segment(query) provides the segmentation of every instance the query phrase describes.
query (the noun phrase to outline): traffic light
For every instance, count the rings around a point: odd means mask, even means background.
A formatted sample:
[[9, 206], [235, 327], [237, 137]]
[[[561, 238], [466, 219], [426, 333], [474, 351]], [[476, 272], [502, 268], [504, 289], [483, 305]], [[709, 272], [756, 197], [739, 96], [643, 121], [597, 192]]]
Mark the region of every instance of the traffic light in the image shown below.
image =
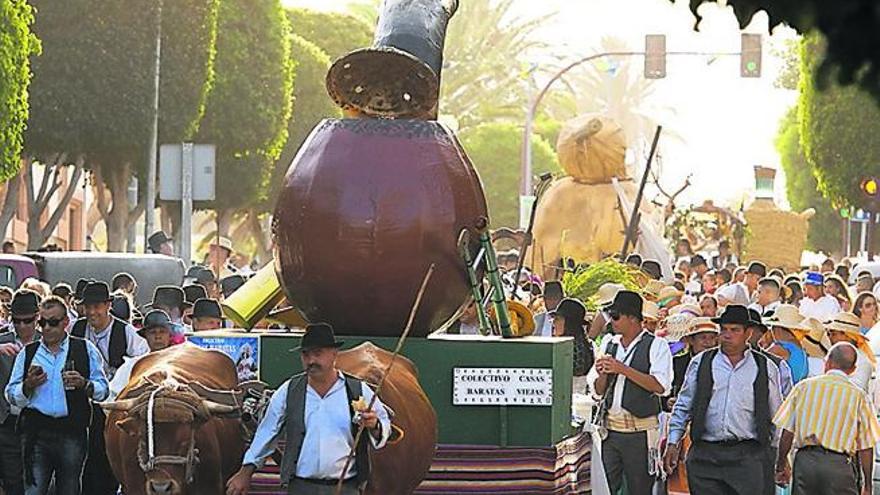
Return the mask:
[[880, 183], [876, 177], [867, 177], [862, 180], [859, 187], [868, 200], [877, 200], [880, 196]]
[[666, 77], [666, 37], [662, 34], [647, 34], [645, 40], [644, 77], [648, 79], [661, 79]]
[[759, 34], [753, 34], [743, 33], [741, 36], [741, 77], [756, 78], [761, 77], [762, 53], [762, 36]]

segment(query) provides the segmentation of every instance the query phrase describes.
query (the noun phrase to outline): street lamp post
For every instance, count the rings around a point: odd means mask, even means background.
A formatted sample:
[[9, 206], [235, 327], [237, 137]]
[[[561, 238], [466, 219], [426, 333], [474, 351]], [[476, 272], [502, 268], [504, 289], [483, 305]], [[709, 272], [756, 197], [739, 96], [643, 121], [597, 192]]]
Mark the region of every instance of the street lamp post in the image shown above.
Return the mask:
[[160, 84], [162, 17], [163, 0], [159, 0], [157, 4], [157, 19], [153, 90], [152, 113], [152, 123], [150, 141], [148, 151], [148, 160], [146, 186], [144, 240], [144, 252], [148, 251], [148, 240], [154, 229], [154, 213], [155, 209], [158, 141], [159, 88]]
[[[521, 205], [524, 204], [525, 198], [529, 197], [532, 186], [532, 169], [531, 136], [538, 107], [551, 86], [563, 76], [576, 67], [593, 60], [610, 56], [646, 56], [646, 51], [620, 51], [618, 52], [606, 52], [595, 54], [576, 60], [558, 71], [543, 87], [533, 100], [527, 111], [521, 150], [521, 176], [520, 187]], [[743, 52], [712, 52], [690, 51], [666, 52], [666, 55], [715, 56], [742, 56]]]

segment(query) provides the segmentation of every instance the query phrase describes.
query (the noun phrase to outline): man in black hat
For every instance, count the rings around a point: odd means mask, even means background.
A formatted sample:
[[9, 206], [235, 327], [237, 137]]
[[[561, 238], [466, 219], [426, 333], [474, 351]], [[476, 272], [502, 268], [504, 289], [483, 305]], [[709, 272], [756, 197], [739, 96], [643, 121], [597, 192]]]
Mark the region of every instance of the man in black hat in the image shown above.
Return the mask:
[[215, 299], [219, 299], [221, 295], [217, 279], [213, 271], [201, 265], [192, 265], [187, 272], [184, 280], [185, 284], [195, 283], [201, 285], [206, 289], [208, 296]]
[[[106, 398], [108, 385], [102, 369], [100, 351], [90, 342], [68, 335], [66, 331], [68, 320], [66, 304], [59, 298], [53, 296], [41, 301], [39, 324], [42, 331], [40, 340], [30, 343], [17, 355], [5, 393], [7, 400], [22, 410], [19, 425], [23, 438], [24, 483], [28, 494], [46, 494], [54, 474], [56, 490], [59, 494], [79, 494], [85, 456], [94, 454], [87, 451], [89, 422], [92, 414], [91, 401], [100, 401]], [[92, 490], [81, 493], [97, 493]], [[104, 476], [113, 476], [109, 471]]]
[[182, 310], [182, 315], [181, 320], [185, 327], [192, 327], [192, 318], [191, 320], [194, 305], [197, 300], [207, 298], [208, 296], [205, 287], [197, 283], [190, 283], [182, 287], [184, 295], [184, 306]]
[[194, 305], [191, 317], [192, 325], [192, 330], [195, 332], [219, 329], [223, 327], [223, 314], [219, 303], [213, 299], [203, 298], [196, 301]]
[[[0, 386], [4, 390], [9, 382], [15, 358], [19, 351], [27, 345], [39, 339], [37, 328], [40, 298], [36, 293], [25, 289], [19, 289], [13, 296], [10, 306], [11, 321], [10, 330], [0, 334]], [[0, 399], [0, 475], [6, 495], [19, 495], [24, 493], [21, 437], [15, 426], [22, 408], [9, 403], [4, 394]]]
[[[253, 442], [244, 456], [242, 468], [227, 482], [227, 495], [244, 495], [248, 493], [251, 477], [273, 451], [277, 441], [284, 431], [286, 445], [281, 463], [281, 483], [288, 486], [288, 494], [313, 495], [329, 493], [328, 488], [336, 485], [340, 477], [345, 479], [341, 495], [356, 495], [369, 478], [370, 470], [368, 444], [377, 450], [383, 447], [390, 433], [390, 421], [384, 405], [378, 399], [372, 411], [364, 409], [373, 396], [372, 390], [360, 380], [339, 371], [335, 365], [338, 347], [343, 343], [335, 339], [332, 327], [327, 323], [308, 324], [299, 349], [304, 373], [296, 375], [286, 382], [273, 394], [267, 411], [256, 432]], [[347, 473], [341, 473], [359, 425], [366, 430], [357, 446], [355, 458]], [[364, 408], [354, 408], [359, 402]]]
[[229, 297], [242, 286], [246, 283], [246, 277], [240, 274], [234, 274], [225, 277], [220, 280], [220, 287], [224, 299]]
[[701, 255], [698, 254], [691, 257], [690, 262], [690, 267], [692, 271], [695, 275], [692, 276], [692, 280], [698, 281], [702, 281], [703, 277], [709, 268], [705, 258]]
[[550, 315], [551, 312], [555, 311], [558, 306], [565, 296], [561, 282], [557, 281], [549, 281], [545, 283], [543, 290], [543, 298], [545, 311], [534, 315], [535, 325], [535, 330], [534, 335], [547, 337], [552, 336], [553, 330], [553, 319]]
[[[165, 311], [154, 309], [146, 314], [143, 321], [143, 327], [137, 332], [146, 340], [151, 353], [162, 350], [171, 346], [171, 320]], [[119, 368], [109, 384], [109, 401], [115, 400], [118, 395], [128, 384], [134, 365], [147, 354], [126, 359]]]
[[588, 385], [600, 403], [596, 419], [600, 422], [601, 431], [608, 431], [601, 447], [603, 464], [611, 493], [617, 493], [625, 477], [629, 493], [650, 494], [656, 472], [650, 451], [658, 449], [656, 443], [659, 438], [659, 422], [657, 417], [661, 410], [661, 397], [669, 394], [673, 374], [672, 357], [668, 343], [662, 337], [656, 337], [643, 327], [643, 300], [639, 294], [626, 290], [620, 290], [612, 303], [605, 310], [611, 320], [614, 336], [603, 340], [594, 365], [587, 376]]
[[687, 457], [688, 482], [692, 493], [722, 493], [748, 495], [767, 493], [770, 486], [767, 477], [772, 468], [769, 452], [776, 443], [776, 433], [771, 421], [781, 403], [779, 371], [774, 361], [751, 349], [748, 345], [751, 321], [747, 308], [742, 305], [728, 305], [719, 318], [712, 319], [721, 326], [720, 348], [710, 349], [695, 357], [689, 365], [682, 389], [674, 406], [670, 421], [668, 442], [664, 462], [667, 474], [673, 472], [679, 460], [682, 438], [690, 422], [692, 444]]
[[183, 319], [184, 311], [192, 304], [187, 302], [184, 290], [177, 286], [165, 285], [154, 288], [153, 301], [148, 305], [152, 309], [158, 309], [166, 312], [170, 317], [172, 324], [172, 344], [178, 344], [184, 342], [185, 326]]
[[642, 262], [641, 266], [641, 270], [647, 274], [654, 280], [658, 280], [662, 279], [662, 268], [659, 262], [655, 260], [651, 259], [647, 259]]
[[[123, 364], [125, 359], [142, 355], [149, 351], [148, 343], [137, 334], [136, 329], [130, 324], [112, 316], [110, 312], [112, 300], [107, 283], [100, 281], [91, 281], [83, 289], [81, 302], [84, 309], [83, 316], [72, 325], [70, 335], [86, 339], [97, 347], [103, 359], [104, 371], [108, 380], [112, 380], [117, 369]], [[106, 457], [103, 434], [105, 418], [103, 410], [94, 404], [89, 439], [89, 454], [83, 475], [83, 493], [99, 495], [115, 495], [119, 485], [113, 475]]]
[[148, 239], [148, 245], [152, 253], [161, 254], [168, 256], [174, 256], [173, 244], [172, 243], [173, 239], [166, 234], [165, 232], [160, 230], [150, 235]]

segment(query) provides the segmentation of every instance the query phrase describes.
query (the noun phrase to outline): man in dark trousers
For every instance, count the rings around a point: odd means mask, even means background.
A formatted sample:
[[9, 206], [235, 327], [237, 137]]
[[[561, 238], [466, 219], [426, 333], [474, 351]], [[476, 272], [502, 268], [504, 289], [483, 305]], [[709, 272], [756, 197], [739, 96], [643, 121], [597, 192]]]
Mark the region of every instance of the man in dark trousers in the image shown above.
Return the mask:
[[[40, 299], [38, 294], [26, 289], [19, 289], [13, 296], [10, 307], [11, 330], [0, 334], [0, 386], [4, 389], [9, 382], [15, 358], [21, 349], [25, 346], [39, 339], [38, 324]], [[4, 394], [0, 399], [0, 464], [4, 493], [8, 495], [20, 495], [24, 493], [21, 441], [21, 436], [16, 427], [21, 408], [9, 403]]]
[[69, 337], [66, 331], [68, 321], [67, 306], [61, 299], [53, 296], [41, 301], [39, 324], [43, 332], [40, 340], [29, 344], [17, 355], [5, 395], [10, 403], [22, 409], [19, 426], [23, 433], [24, 473], [26, 493], [30, 495], [46, 495], [54, 474], [57, 495], [91, 494], [96, 492], [82, 491], [80, 486], [83, 467], [88, 451], [88, 431], [91, 414], [90, 402], [103, 400], [107, 396], [108, 384], [103, 372], [101, 355], [93, 343], [74, 337]]
[[[74, 323], [70, 332], [71, 336], [82, 338], [94, 344], [102, 357], [103, 369], [108, 380], [112, 380], [116, 371], [124, 362], [125, 358], [132, 358], [149, 352], [149, 347], [145, 339], [139, 335], [133, 326], [112, 316], [110, 312], [112, 299], [107, 284], [100, 281], [91, 281], [83, 288], [82, 303], [84, 316]], [[119, 486], [111, 470], [105, 451], [104, 432], [105, 414], [97, 404], [93, 404], [92, 421], [89, 438], [89, 454], [83, 474], [83, 493], [91, 495], [116, 495]]]
[[[880, 425], [877, 421], [870, 398], [848, 378], [856, 368], [857, 349], [849, 343], [837, 343], [832, 346], [825, 360], [825, 374], [799, 382], [779, 410], [774, 421], [782, 430], [776, 465], [776, 481], [786, 485], [791, 479], [791, 469], [788, 458], [792, 447], [798, 449], [794, 461], [794, 476], [791, 495], [870, 495], [872, 491], [874, 448], [880, 439]], [[858, 489], [859, 480], [854, 465], [856, 456], [862, 473], [862, 488]]]
[[638, 293], [622, 289], [606, 309], [615, 335], [604, 339], [594, 364], [587, 377], [588, 387], [601, 402], [597, 419], [607, 435], [603, 438], [601, 450], [604, 469], [611, 493], [617, 493], [625, 479], [630, 494], [650, 494], [658, 469], [654, 462], [659, 436], [658, 414], [661, 410], [661, 398], [669, 393], [673, 375], [672, 358], [668, 343], [662, 337], [656, 337], [644, 329], [642, 320], [643, 300]]
[[[286, 441], [281, 467], [281, 482], [288, 487], [288, 494], [305, 495], [333, 495], [339, 478], [344, 480], [341, 495], [356, 495], [369, 478], [369, 459], [368, 442], [377, 450], [385, 445], [390, 432], [390, 420], [384, 405], [377, 400], [372, 410], [355, 410], [353, 402], [363, 397], [363, 405], [369, 404], [373, 394], [372, 390], [360, 380], [339, 371], [335, 365], [338, 347], [343, 343], [335, 339], [332, 327], [327, 323], [308, 324], [299, 349], [304, 373], [296, 375], [279, 387], [272, 397], [266, 413], [255, 434], [252, 444], [244, 456], [242, 468], [227, 482], [227, 495], [247, 495], [253, 474], [273, 451], [278, 440], [284, 433]], [[355, 458], [346, 473], [341, 473], [354, 443], [354, 436], [359, 425], [367, 429], [356, 449]]]
[[671, 473], [677, 467], [682, 439], [690, 422], [692, 445], [687, 456], [688, 481], [691, 493], [751, 495], [763, 493], [766, 489], [768, 451], [774, 443], [775, 435], [772, 420], [781, 403], [778, 369], [772, 360], [762, 354], [752, 351], [748, 344], [751, 323], [748, 309], [742, 305], [729, 305], [719, 318], [712, 319], [722, 327], [719, 336], [720, 347], [708, 350], [696, 356], [689, 365], [682, 389], [672, 411], [667, 448], [664, 460], [666, 472]]

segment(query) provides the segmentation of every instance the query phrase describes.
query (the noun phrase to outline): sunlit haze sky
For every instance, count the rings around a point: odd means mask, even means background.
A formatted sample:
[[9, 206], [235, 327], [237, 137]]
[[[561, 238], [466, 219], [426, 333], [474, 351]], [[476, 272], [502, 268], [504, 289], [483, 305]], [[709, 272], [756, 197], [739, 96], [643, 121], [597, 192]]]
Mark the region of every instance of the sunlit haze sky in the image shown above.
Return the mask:
[[[779, 159], [773, 144], [780, 118], [796, 102], [796, 92], [773, 87], [782, 63], [772, 52], [785, 40], [797, 36], [793, 30], [780, 26], [768, 33], [767, 16], [760, 12], [743, 31], [764, 34], [762, 78], [746, 79], [739, 77], [739, 57], [719, 57], [709, 64], [709, 57], [668, 57], [667, 78], [657, 82], [650, 106], [674, 109], [674, 122], [660, 122], [680, 136], [682, 140], [660, 139], [663, 158], [661, 182], [667, 190], [677, 190], [689, 173], [693, 174], [692, 185], [679, 199], [679, 203], [698, 203], [711, 198], [718, 204], [736, 206], [753, 193], [753, 165], [780, 168]], [[552, 53], [530, 53], [527, 62], [540, 64], [552, 56], [573, 60], [593, 52], [603, 37], [611, 36], [627, 41], [631, 49], [641, 51], [644, 46], [644, 35], [650, 33], [666, 34], [668, 51], [701, 51], [738, 52], [740, 48], [740, 28], [730, 8], [711, 4], [701, 6], [702, 21], [697, 32], [693, 30], [695, 19], [687, 7], [688, 1], [642, 0], [514, 0], [514, 15], [525, 18], [555, 14], [535, 35], [552, 46]], [[348, 0], [285, 0], [286, 5], [344, 12]], [[784, 206], [784, 179], [780, 170], [775, 184], [778, 203]]]

